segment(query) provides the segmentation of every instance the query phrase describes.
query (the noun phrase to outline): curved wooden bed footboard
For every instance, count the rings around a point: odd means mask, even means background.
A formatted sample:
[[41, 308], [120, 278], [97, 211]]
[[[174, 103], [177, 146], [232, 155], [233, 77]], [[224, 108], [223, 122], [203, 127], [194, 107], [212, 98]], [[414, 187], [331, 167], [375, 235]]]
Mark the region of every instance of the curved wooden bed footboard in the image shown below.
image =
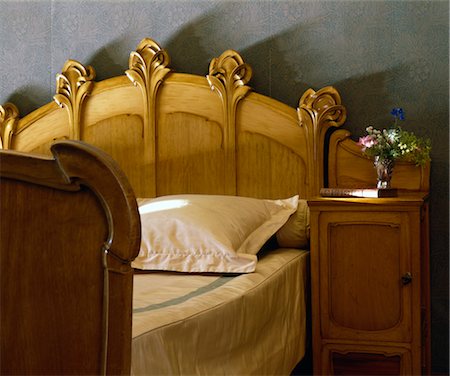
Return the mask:
[[133, 273], [130, 264], [139, 252], [140, 221], [134, 194], [126, 178], [113, 160], [103, 152], [82, 142], [74, 141], [61, 141], [52, 146], [53, 158], [27, 155], [19, 152], [0, 151], [1, 203], [0, 261], [1, 267], [1, 374], [129, 374], [131, 361], [132, 286]]

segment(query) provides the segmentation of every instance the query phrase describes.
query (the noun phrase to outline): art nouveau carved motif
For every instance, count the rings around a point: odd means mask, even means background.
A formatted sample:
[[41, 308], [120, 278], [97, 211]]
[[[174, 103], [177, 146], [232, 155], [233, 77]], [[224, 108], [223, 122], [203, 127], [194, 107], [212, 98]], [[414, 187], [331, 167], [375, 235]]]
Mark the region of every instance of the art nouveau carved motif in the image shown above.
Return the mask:
[[145, 101], [148, 105], [147, 111], [155, 109], [152, 105], [156, 96], [156, 92], [159, 86], [162, 82], [165, 76], [171, 70], [167, 67], [170, 62], [170, 58], [166, 51], [161, 48], [156, 42], [149, 38], [145, 38], [138, 44], [136, 51], [130, 52], [129, 63], [129, 68], [125, 73], [134, 85], [141, 88]]
[[17, 123], [19, 116], [19, 112], [17, 108], [13, 103], [7, 103], [3, 106], [0, 105], [0, 149], [9, 149], [11, 146], [12, 138], [16, 129]]
[[324, 167], [324, 152], [323, 147], [326, 134], [330, 127], [340, 127], [344, 122], [346, 118], [346, 109], [341, 103], [341, 99], [339, 94], [335, 88], [329, 86], [321, 89], [317, 92], [311, 89], [307, 90], [300, 99], [297, 111], [299, 117], [300, 125], [305, 127], [307, 140], [308, 170], [310, 186], [308, 188], [308, 198], [318, 194], [320, 189], [323, 185]]
[[[143, 157], [144, 163], [149, 164], [156, 160], [155, 139], [156, 141], [156, 104], [157, 92], [166, 75], [170, 72], [170, 68], [166, 67], [170, 64], [170, 57], [156, 42], [149, 38], [145, 38], [138, 44], [136, 51], [130, 52], [129, 63], [129, 69], [125, 72], [127, 76], [135, 86], [140, 88], [142, 93], [144, 106], [143, 113], [143, 137], [145, 145], [145, 154]], [[152, 188], [156, 193], [156, 187]]]
[[149, 114], [155, 112], [155, 105], [156, 93], [165, 76], [171, 70], [167, 67], [170, 62], [170, 57], [158, 44], [151, 39], [145, 38], [138, 44], [136, 51], [130, 52], [129, 64], [129, 68], [125, 73], [134, 85], [140, 88], [146, 105], [145, 110], [145, 119], [147, 123], [154, 120], [155, 117], [149, 118]]
[[[226, 50], [219, 58], [215, 58], [211, 60], [207, 77], [208, 82], [212, 90], [218, 94], [222, 102], [224, 118], [223, 147], [225, 151], [227, 174], [232, 181], [236, 179], [236, 110], [239, 101], [245, 97], [251, 88], [246, 85], [252, 77], [252, 70], [250, 66], [244, 62], [241, 56], [235, 50]], [[229, 194], [236, 194], [236, 189]]]
[[66, 108], [69, 116], [70, 138], [76, 140], [81, 140], [81, 119], [82, 105], [85, 98], [91, 91], [93, 82], [92, 81], [95, 77], [95, 70], [90, 66], [85, 67], [79, 62], [72, 60], [67, 60], [64, 65], [62, 73], [57, 75], [56, 92], [57, 93], [54, 97], [55, 102], [62, 108]]

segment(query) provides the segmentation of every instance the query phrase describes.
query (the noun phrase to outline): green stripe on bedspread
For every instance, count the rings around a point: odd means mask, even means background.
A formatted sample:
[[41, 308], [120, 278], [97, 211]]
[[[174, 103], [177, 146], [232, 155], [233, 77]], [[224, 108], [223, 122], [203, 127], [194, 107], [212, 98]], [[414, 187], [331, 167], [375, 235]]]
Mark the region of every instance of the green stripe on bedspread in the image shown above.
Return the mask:
[[167, 307], [174, 305], [180, 304], [192, 298], [208, 292], [213, 290], [225, 284], [236, 277], [238, 275], [232, 275], [230, 276], [222, 276], [216, 279], [216, 280], [205, 286], [203, 286], [185, 295], [177, 297], [173, 299], [168, 300], [164, 302], [149, 305], [145, 307], [137, 308], [133, 309], [133, 313], [139, 313], [146, 312]]

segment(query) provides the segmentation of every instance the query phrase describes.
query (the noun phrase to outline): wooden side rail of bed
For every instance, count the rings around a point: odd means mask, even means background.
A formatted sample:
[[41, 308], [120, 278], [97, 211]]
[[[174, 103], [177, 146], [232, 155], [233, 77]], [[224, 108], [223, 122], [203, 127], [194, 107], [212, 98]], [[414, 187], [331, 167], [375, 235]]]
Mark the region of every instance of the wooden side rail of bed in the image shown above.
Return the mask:
[[0, 151], [1, 203], [1, 229], [0, 238], [1, 262], [1, 374], [129, 374], [131, 359], [132, 289], [132, 271], [130, 264], [139, 251], [140, 222], [134, 195], [128, 182], [113, 160], [100, 150], [78, 141], [62, 141], [52, 146], [54, 158], [33, 156], [13, 151]]

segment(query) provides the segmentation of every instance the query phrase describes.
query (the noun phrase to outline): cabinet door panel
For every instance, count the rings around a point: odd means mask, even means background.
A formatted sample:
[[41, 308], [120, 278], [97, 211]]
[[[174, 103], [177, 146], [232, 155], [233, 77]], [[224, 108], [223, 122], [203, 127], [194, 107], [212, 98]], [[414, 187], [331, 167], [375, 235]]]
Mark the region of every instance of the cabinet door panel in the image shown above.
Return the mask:
[[410, 271], [408, 220], [407, 215], [378, 212], [367, 213], [350, 212], [345, 214], [325, 213], [321, 216], [321, 227], [326, 230], [326, 236], [321, 241], [320, 252], [321, 282], [321, 313], [327, 317], [322, 322], [322, 333], [325, 338], [354, 338], [356, 332], [361, 339], [378, 340], [394, 340], [409, 341], [411, 322], [409, 312], [411, 308], [411, 291], [410, 286], [402, 284], [402, 276]]
[[331, 241], [329, 245], [329, 275], [331, 282], [329, 293], [332, 319], [338, 325], [353, 329], [370, 331], [390, 329], [401, 321], [401, 295], [399, 287], [399, 277], [401, 273], [400, 247], [399, 240], [400, 227], [381, 223], [362, 224], [349, 222], [330, 225], [329, 229]]
[[323, 347], [322, 359], [324, 367], [321, 374], [330, 375], [375, 375], [379, 376], [384, 375], [410, 375], [414, 374], [411, 368], [411, 353], [407, 348], [399, 346], [380, 346], [380, 347], [368, 345], [334, 344], [328, 344]]
[[371, 375], [377, 376], [386, 375], [400, 375], [401, 363], [401, 355], [387, 356], [383, 354], [377, 354], [352, 352], [345, 354], [341, 354], [336, 352], [332, 354], [332, 363], [333, 375], [347, 375], [345, 376], [355, 375], [359, 376], [364, 375], [366, 376]]

